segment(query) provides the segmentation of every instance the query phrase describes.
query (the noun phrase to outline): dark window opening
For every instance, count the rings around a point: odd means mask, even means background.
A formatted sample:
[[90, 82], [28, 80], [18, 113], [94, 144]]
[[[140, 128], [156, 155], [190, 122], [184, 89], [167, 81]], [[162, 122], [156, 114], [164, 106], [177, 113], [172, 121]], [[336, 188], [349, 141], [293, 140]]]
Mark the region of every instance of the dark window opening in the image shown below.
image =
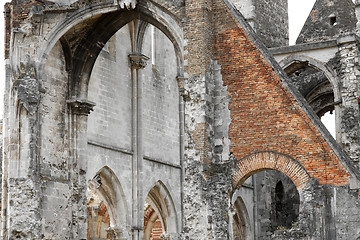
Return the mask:
[[337, 23], [337, 21], [336, 16], [331, 17], [329, 18], [330, 20], [330, 24], [331, 26], [335, 26]]
[[284, 189], [283, 185], [281, 181], [280, 181], [276, 184], [275, 191], [275, 206], [277, 218], [279, 218], [281, 213], [282, 209], [284, 194]]

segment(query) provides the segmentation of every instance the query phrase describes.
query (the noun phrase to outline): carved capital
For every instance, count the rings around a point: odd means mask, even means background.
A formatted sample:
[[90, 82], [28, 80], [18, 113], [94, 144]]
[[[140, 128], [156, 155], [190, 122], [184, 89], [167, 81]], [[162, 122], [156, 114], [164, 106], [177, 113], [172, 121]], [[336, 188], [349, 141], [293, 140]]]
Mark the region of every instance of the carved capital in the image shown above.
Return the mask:
[[114, 0], [114, 2], [117, 6], [118, 4], [121, 9], [126, 9], [128, 10], [135, 9], [137, 2], [137, 0]]
[[72, 100], [67, 100], [67, 102], [74, 113], [74, 114], [81, 115], [86, 115], [90, 114], [91, 110], [92, 112], [95, 105], [96, 104], [92, 102], [85, 99], [70, 99]]
[[133, 53], [135, 54], [130, 54], [129, 57], [130, 67], [136, 69], [142, 69], [146, 67], [147, 63], [147, 62], [150, 58], [142, 54], [138, 53]]

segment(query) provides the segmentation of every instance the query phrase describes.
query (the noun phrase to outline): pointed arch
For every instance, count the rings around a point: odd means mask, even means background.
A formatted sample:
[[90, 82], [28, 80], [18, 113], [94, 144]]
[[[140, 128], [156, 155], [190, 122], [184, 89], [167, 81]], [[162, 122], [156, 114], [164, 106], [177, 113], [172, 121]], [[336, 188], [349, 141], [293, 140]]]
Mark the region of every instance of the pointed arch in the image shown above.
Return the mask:
[[101, 170], [100, 169], [91, 181], [90, 180], [89, 189], [93, 191], [100, 196], [102, 200], [106, 206], [109, 214], [110, 220], [110, 227], [116, 229], [125, 229], [129, 228], [129, 220], [128, 218], [129, 214], [125, 196], [123, 189], [118, 179], [115, 174], [108, 166], [104, 166]]
[[[171, 235], [175, 235], [179, 233], [179, 223], [175, 206], [173, 199], [168, 189], [163, 182], [159, 180], [155, 184], [149, 191], [147, 195], [146, 199], [153, 208], [159, 219], [162, 225], [162, 228], [165, 233]], [[146, 229], [144, 229], [144, 232], [149, 231]]]
[[279, 62], [280, 65], [288, 75], [292, 74], [293, 73], [299, 69], [305, 67], [310, 67], [315, 69], [323, 73], [329, 81], [330, 82], [333, 89], [334, 97], [334, 101], [337, 102], [341, 100], [341, 98], [339, 86], [339, 82], [335, 74], [332, 69], [325, 64], [313, 58], [304, 55], [298, 54], [292, 54]]
[[134, 10], [120, 10], [117, 6], [112, 3], [106, 2], [98, 3], [87, 6], [76, 11], [63, 21], [58, 24], [45, 38], [44, 43], [38, 52], [38, 66], [41, 80], [46, 60], [52, 48], [61, 38], [64, 43], [63, 38], [81, 24], [92, 26], [84, 30], [85, 33], [76, 41], [73, 56], [76, 56], [76, 60], [71, 62], [70, 72], [71, 96], [86, 98], [88, 82], [90, 78], [91, 72], [98, 55], [105, 44], [118, 30], [128, 23], [135, 19], [138, 19], [151, 24], [158, 28], [168, 37], [173, 44], [177, 58], [177, 69], [179, 77], [183, 75], [183, 62], [182, 29], [179, 24], [176, 17], [169, 12], [150, 2], [139, 2]]
[[235, 212], [235, 213], [232, 220], [233, 222], [233, 235], [238, 234], [241, 239], [249, 240], [253, 240], [253, 235], [250, 233], [254, 230], [252, 230], [251, 227], [250, 219], [247, 207], [244, 201], [243, 201], [242, 197], [238, 196], [235, 201], [233, 205]]
[[277, 170], [287, 175], [294, 183], [298, 190], [300, 190], [304, 188], [306, 184], [310, 179], [309, 175], [305, 169], [300, 163], [286, 155], [280, 153], [272, 152], [258, 152], [245, 157], [237, 162], [235, 167], [235, 171], [233, 177], [233, 182], [232, 184], [234, 189], [240, 188], [247, 178], [253, 174], [262, 170], [269, 169]]

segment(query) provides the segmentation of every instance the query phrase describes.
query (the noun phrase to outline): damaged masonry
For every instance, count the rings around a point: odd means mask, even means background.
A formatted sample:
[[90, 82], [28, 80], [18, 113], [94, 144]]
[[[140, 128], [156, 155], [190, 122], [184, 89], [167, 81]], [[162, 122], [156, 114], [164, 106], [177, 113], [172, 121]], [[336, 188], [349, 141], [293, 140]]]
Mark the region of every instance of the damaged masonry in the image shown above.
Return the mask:
[[[24, 239], [201, 240], [269, 240], [360, 239], [360, 77], [359, 64], [360, 0], [317, 0], [297, 40], [297, 45], [288, 46], [288, 0], [13, 0], [5, 5], [5, 31], [6, 85], [2, 136], [1, 239]], [[329, 111], [335, 115], [336, 141], [319, 119]]]

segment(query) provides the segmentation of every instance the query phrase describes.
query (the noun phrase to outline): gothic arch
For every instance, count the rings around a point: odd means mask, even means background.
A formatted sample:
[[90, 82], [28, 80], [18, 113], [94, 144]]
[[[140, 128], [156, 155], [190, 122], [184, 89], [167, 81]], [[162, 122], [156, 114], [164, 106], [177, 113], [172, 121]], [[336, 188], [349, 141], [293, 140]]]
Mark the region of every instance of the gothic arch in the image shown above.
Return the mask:
[[294, 183], [298, 190], [303, 189], [306, 185], [306, 183], [310, 180], [310, 176], [301, 164], [295, 160], [283, 154], [274, 152], [258, 152], [245, 157], [237, 162], [235, 167], [232, 185], [234, 189], [240, 188], [247, 178], [253, 174], [262, 170], [269, 169], [277, 170], [287, 175]]
[[334, 101], [337, 102], [341, 100], [341, 98], [339, 86], [339, 82], [334, 71], [321, 62], [317, 60], [307, 56], [298, 54], [292, 54], [279, 62], [280, 65], [288, 75], [292, 74], [293, 73], [304, 66], [313, 68], [323, 73], [327, 78], [331, 84], [333, 89], [334, 95]]
[[[162, 181], [157, 181], [155, 185], [149, 190], [146, 198], [150, 203], [160, 220], [162, 227], [166, 234], [173, 235], [177, 235], [179, 232], [179, 224], [177, 216], [176, 208], [171, 195], [167, 188]], [[144, 234], [150, 230], [148, 229], [144, 229]]]
[[[77, 48], [72, 55], [72, 60], [76, 55], [76, 60], [71, 61], [70, 74], [70, 88], [72, 97], [86, 98], [87, 92], [87, 87], [93, 66], [102, 48], [109, 39], [122, 27], [133, 20], [137, 19], [152, 24], [164, 33], [170, 40], [173, 44], [177, 58], [177, 69], [179, 77], [183, 75], [182, 33], [182, 29], [179, 25], [176, 16], [149, 1], [140, 1], [134, 10], [121, 10], [117, 4], [106, 2], [98, 3], [87, 6], [76, 11], [70, 16], [56, 26], [47, 36], [43, 44], [38, 53], [38, 60], [39, 78], [42, 79], [41, 75], [45, 66], [46, 60], [55, 43], [61, 40], [63, 47], [68, 43], [63, 38], [80, 24], [87, 23], [92, 26], [87, 31], [76, 43]], [[95, 23], [90, 21], [92, 21], [96, 19]], [[64, 48], [69, 49], [69, 47]]]
[[233, 234], [235, 234], [237, 230], [239, 235], [240, 239], [248, 240], [252, 240], [253, 239], [253, 235], [251, 234], [252, 230], [251, 227], [249, 214], [247, 208], [247, 207], [243, 200], [240, 196], [238, 196], [233, 204], [234, 215], [232, 220], [233, 222]]
[[107, 208], [109, 214], [110, 220], [110, 228], [116, 229], [122, 231], [120, 230], [129, 228], [129, 222], [128, 218], [129, 214], [124, 192], [118, 179], [113, 171], [109, 167], [105, 166], [98, 172], [90, 182], [89, 189], [93, 191], [101, 197]]

